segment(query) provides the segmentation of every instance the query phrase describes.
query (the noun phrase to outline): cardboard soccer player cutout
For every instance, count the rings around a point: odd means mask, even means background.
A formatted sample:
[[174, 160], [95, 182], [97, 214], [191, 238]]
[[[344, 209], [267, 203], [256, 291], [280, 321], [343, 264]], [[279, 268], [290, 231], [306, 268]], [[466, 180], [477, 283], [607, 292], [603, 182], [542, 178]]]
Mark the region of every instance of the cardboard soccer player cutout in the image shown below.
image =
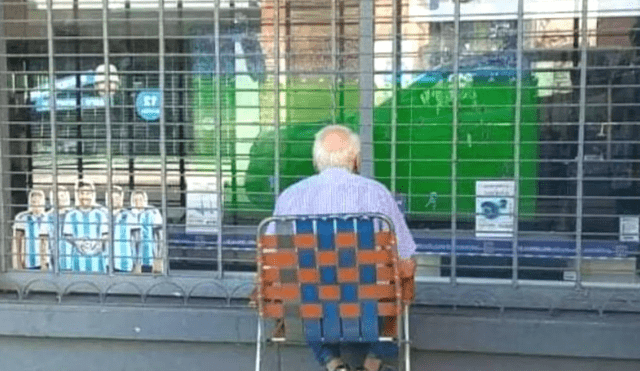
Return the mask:
[[118, 186], [113, 186], [112, 191], [105, 194], [105, 199], [113, 213], [113, 249], [114, 259], [113, 263], [114, 271], [119, 272], [133, 272], [136, 262], [136, 251], [133, 233], [139, 229], [137, 218], [130, 210], [124, 208], [124, 192], [122, 188]]
[[109, 225], [109, 218], [105, 208], [95, 203], [96, 193], [94, 183], [84, 180], [76, 182], [75, 193], [76, 208], [69, 211], [65, 216], [63, 230], [63, 236], [73, 244], [71, 256], [71, 270], [77, 272], [106, 272], [106, 243]]
[[160, 273], [162, 270], [162, 256], [160, 248], [162, 237], [162, 227], [163, 221], [162, 216], [157, 208], [148, 205], [148, 200], [146, 192], [137, 190], [132, 192], [131, 197], [131, 211], [137, 218], [137, 224], [139, 228], [136, 234], [137, 236], [137, 262], [138, 266], [136, 271]]
[[[52, 208], [47, 213], [47, 217], [49, 225], [49, 243], [51, 259], [52, 262], [54, 256], [53, 252], [57, 243], [58, 246], [58, 256], [59, 268], [61, 271], [70, 270], [71, 262], [72, 244], [63, 236], [63, 227], [66, 214], [71, 210], [71, 200], [69, 190], [64, 186], [58, 186], [57, 192], [51, 190], [49, 195]], [[57, 197], [57, 210], [53, 208], [54, 204], [54, 197]], [[56, 220], [58, 229], [56, 234], [55, 231]]]
[[28, 210], [20, 213], [16, 215], [13, 227], [12, 254], [12, 263], [14, 268], [21, 269], [39, 269], [46, 270], [48, 267], [48, 260], [47, 256], [48, 248], [48, 228], [47, 217], [45, 211], [45, 193], [40, 190], [32, 190], [28, 196]]

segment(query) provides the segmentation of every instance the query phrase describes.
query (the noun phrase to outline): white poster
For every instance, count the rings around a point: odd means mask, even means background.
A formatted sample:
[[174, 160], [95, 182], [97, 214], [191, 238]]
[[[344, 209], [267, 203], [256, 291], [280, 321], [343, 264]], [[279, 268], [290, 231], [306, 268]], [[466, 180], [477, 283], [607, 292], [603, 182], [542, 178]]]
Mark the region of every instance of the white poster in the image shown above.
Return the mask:
[[186, 233], [200, 233], [215, 234], [218, 230], [217, 225], [220, 214], [217, 202], [217, 179], [214, 177], [187, 177], [186, 181], [187, 185], [186, 208]]
[[625, 242], [640, 242], [640, 217], [634, 216], [620, 216], [620, 241]]
[[514, 217], [515, 181], [476, 181], [476, 226], [475, 230], [477, 238], [508, 238], [513, 236], [515, 218]]
[[[518, 1], [510, 0], [460, 0], [460, 10], [463, 20], [481, 20], [516, 19], [518, 12]], [[524, 4], [524, 15], [525, 19], [571, 18], [581, 11], [582, 1], [570, 0], [526, 0]], [[409, 13], [416, 22], [427, 21], [435, 16], [440, 21], [449, 21], [453, 19], [455, 1], [447, 0], [409, 0]], [[638, 15], [640, 8], [640, 0], [613, 1], [609, 0], [588, 0], [587, 6], [590, 16], [607, 17], [629, 17]]]

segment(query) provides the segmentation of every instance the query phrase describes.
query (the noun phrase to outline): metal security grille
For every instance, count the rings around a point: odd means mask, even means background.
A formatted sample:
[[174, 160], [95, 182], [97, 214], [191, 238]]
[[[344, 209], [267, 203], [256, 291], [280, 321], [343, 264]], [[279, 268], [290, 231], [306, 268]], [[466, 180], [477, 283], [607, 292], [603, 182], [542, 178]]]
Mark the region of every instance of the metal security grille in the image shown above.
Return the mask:
[[[396, 196], [418, 243], [418, 274], [428, 282], [480, 282], [479, 278], [524, 284], [547, 283], [635, 285], [638, 280], [639, 210], [638, 69], [640, 2], [593, 0], [332, 0], [208, 1], [186, 0], [36, 0], [3, 2], [0, 39], [2, 179], [2, 267], [7, 272], [45, 270], [61, 277], [148, 274], [217, 277], [255, 270], [255, 233], [258, 222], [271, 214], [275, 197], [288, 186], [314, 173], [311, 158], [312, 137], [324, 124], [341, 123], [361, 133], [363, 144], [363, 174], [384, 183]], [[110, 202], [111, 193], [124, 200]]]

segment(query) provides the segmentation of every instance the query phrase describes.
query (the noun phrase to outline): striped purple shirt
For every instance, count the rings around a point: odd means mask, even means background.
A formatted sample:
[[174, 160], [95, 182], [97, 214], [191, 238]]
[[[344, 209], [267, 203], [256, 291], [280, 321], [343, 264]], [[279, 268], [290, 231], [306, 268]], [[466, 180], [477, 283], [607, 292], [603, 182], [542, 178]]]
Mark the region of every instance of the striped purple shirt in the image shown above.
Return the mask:
[[390, 192], [379, 182], [351, 173], [346, 170], [338, 168], [329, 168], [318, 174], [305, 179], [291, 186], [281, 193], [276, 202], [274, 216], [291, 215], [312, 215], [354, 213], [380, 213], [389, 217], [394, 224], [398, 243], [398, 252], [401, 258], [408, 258], [415, 252], [416, 246], [405, 220]]

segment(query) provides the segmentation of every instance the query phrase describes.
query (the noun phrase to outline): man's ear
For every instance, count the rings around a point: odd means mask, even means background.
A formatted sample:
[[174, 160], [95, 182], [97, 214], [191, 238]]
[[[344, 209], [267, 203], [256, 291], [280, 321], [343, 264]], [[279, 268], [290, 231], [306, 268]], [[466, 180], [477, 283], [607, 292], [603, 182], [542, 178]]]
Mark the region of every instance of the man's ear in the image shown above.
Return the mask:
[[355, 174], [359, 174], [360, 166], [360, 157], [358, 156], [357, 155], [354, 159], [353, 169], [353, 173]]

